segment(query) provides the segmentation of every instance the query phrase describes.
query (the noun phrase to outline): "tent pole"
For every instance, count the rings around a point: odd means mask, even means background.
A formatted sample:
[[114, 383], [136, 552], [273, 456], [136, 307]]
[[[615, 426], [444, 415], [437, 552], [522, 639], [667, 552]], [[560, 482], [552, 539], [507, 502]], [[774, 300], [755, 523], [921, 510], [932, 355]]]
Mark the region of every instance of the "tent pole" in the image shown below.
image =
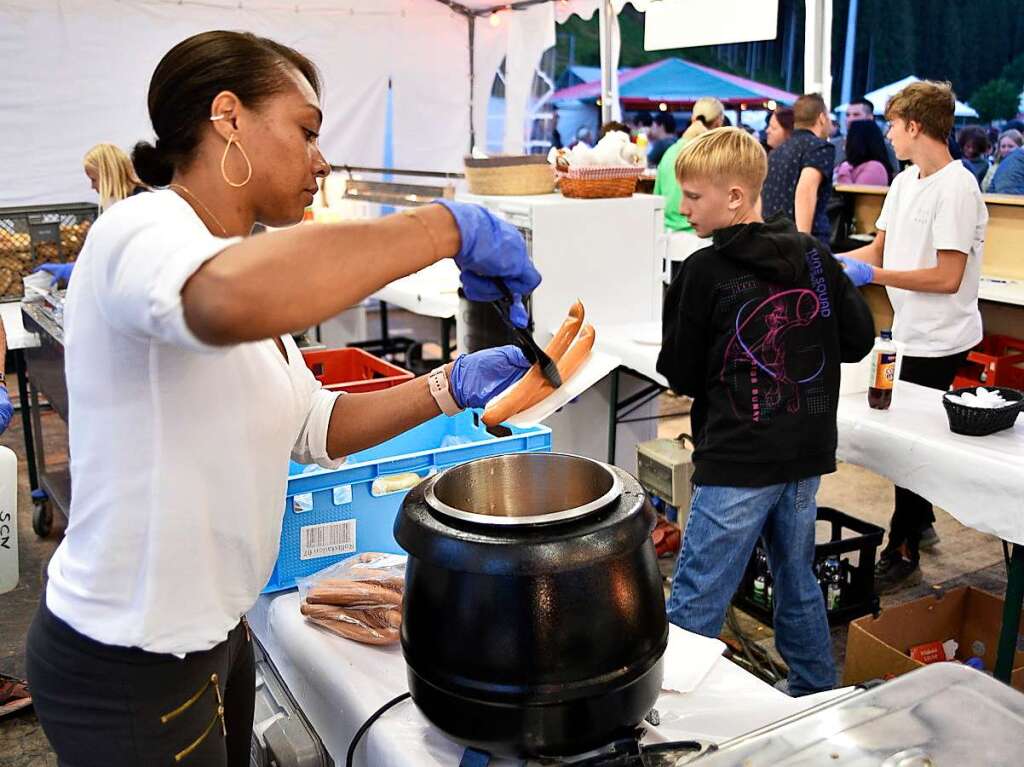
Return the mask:
[[475, 22], [476, 20], [474, 16], [467, 16], [468, 28], [469, 70], [469, 146], [467, 150], [467, 154], [471, 155], [476, 142], [474, 119], [475, 66]]
[[617, 89], [613, 85], [613, 77], [617, 77], [617, 72], [614, 72], [612, 30], [615, 14], [611, 0], [601, 0], [599, 11], [600, 50], [601, 70], [601, 101], [600, 112], [602, 125], [612, 120], [613, 108], [612, 101], [617, 95]]

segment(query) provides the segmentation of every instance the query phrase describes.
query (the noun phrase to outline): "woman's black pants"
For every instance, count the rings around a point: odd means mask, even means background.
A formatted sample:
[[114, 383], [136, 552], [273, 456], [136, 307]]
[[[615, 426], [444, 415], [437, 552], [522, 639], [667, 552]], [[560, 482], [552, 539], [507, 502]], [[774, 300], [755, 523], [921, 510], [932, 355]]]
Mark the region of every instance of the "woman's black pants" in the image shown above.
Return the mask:
[[62, 767], [146, 767], [178, 764], [217, 767], [248, 767], [254, 710], [255, 668], [251, 639], [244, 621], [231, 631], [226, 640], [209, 650], [187, 654], [184, 658], [132, 648], [105, 645], [79, 633], [47, 609], [44, 596], [27, 638], [27, 670], [36, 713]]

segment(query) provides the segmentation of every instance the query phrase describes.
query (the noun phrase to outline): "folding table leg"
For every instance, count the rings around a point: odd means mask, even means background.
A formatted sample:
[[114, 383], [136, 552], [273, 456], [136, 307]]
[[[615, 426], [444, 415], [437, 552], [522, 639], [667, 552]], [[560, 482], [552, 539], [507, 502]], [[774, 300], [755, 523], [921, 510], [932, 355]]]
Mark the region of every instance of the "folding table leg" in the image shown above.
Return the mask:
[[1010, 682], [1017, 642], [1024, 595], [1024, 546], [1013, 543], [1009, 564], [1001, 630], [994, 673], [994, 677], [1006, 683]]

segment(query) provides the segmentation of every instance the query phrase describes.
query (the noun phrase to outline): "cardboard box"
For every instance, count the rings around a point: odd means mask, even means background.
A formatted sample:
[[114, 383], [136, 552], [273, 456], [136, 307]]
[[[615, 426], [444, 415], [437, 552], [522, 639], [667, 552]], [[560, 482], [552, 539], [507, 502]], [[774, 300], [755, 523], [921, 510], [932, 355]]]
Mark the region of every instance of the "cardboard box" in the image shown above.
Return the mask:
[[[954, 639], [958, 642], [957, 659], [963, 661], [975, 655], [983, 657], [985, 668], [990, 672], [994, 669], [1002, 617], [1003, 599], [972, 587], [961, 587], [883, 610], [877, 619], [870, 615], [851, 622], [849, 629], [843, 683], [849, 685], [875, 679], [901, 675], [924, 665], [908, 656], [910, 647], [927, 642]], [[1024, 653], [1022, 649], [1020, 628], [1011, 681], [1014, 687], [1024, 691]]]

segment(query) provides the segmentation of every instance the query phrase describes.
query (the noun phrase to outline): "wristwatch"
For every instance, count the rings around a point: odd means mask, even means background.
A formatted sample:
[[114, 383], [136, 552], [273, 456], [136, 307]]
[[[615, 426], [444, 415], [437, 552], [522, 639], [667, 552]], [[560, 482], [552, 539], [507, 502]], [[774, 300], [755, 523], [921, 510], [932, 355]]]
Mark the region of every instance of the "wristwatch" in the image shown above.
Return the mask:
[[431, 371], [428, 377], [429, 391], [445, 416], [455, 416], [464, 409], [458, 405], [452, 396], [445, 367], [443, 365]]

